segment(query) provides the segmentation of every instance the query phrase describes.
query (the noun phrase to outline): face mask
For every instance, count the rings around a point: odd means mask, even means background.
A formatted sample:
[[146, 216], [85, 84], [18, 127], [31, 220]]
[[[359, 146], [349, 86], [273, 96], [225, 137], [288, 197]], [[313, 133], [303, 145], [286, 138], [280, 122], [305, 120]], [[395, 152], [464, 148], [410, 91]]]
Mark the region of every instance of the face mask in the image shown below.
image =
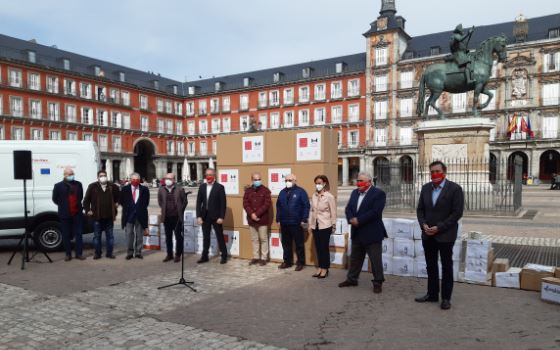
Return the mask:
[[255, 180], [254, 182], [253, 180], [253, 185], [258, 188], [258, 186], [259, 188], [262, 184], [261, 180]]
[[286, 188], [292, 188], [293, 186], [293, 182], [286, 182]]
[[74, 175], [68, 175], [70, 176], [66, 176], [66, 180], [69, 181], [69, 182], [74, 180]]
[[140, 180], [138, 179], [132, 179], [131, 182], [132, 185], [135, 186], [139, 186], [140, 182]]
[[208, 175], [210, 176], [206, 176], [206, 179], [207, 183], [211, 183], [214, 182], [215, 178], [216, 177], [212, 176]]
[[317, 184], [315, 185], [316, 189], [317, 192], [321, 192], [323, 190], [324, 186], [323, 184]]
[[169, 179], [167, 179], [165, 180], [165, 184], [167, 187], [171, 187], [173, 185], [173, 181]]
[[357, 184], [358, 190], [363, 193], [364, 192], [369, 188], [371, 184], [369, 182], [363, 181], [358, 181]]
[[105, 176], [101, 176], [100, 178], [99, 176], [99, 182], [102, 184], [106, 184], [108, 180], [109, 179]]
[[432, 183], [435, 185], [439, 185], [445, 178], [445, 173], [432, 173], [431, 176]]

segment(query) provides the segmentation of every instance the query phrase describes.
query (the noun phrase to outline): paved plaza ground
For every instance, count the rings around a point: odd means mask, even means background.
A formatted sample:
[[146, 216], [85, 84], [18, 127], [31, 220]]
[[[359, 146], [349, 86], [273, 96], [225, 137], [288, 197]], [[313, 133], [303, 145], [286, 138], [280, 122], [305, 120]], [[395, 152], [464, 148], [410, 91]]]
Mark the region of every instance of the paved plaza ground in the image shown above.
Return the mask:
[[[233, 259], [223, 266], [214, 259], [208, 264], [196, 265], [197, 256], [187, 255], [187, 277], [195, 282], [196, 293], [180, 286], [163, 290], [156, 287], [178, 281], [180, 264], [162, 262], [164, 252], [146, 252], [144, 260], [124, 260], [124, 233], [117, 229], [117, 259], [92, 260], [91, 235], [86, 236], [88, 260], [63, 262], [63, 253], [51, 253], [54, 263], [49, 265], [40, 255], [21, 272], [18, 259], [10, 266], [5, 265], [16, 241], [0, 241], [0, 349], [273, 349], [277, 348], [306, 349], [560, 349], [560, 306], [542, 302], [537, 292], [503, 289], [456, 283], [450, 311], [443, 311], [435, 304], [424, 305], [413, 302], [415, 296], [424, 292], [426, 281], [422, 279], [388, 276], [381, 295], [373, 295], [369, 274], [362, 274], [359, 287], [341, 289], [336, 285], [345, 279], [345, 271], [333, 269], [325, 281], [311, 278], [314, 269], [309, 267], [300, 272], [278, 270], [276, 263], [263, 267], [249, 267], [246, 261]], [[538, 211], [532, 218], [465, 218], [465, 229], [481, 231], [499, 238], [522, 237], [536, 244], [533, 235], [555, 245], [560, 233], [559, 223], [552, 214], [560, 208], [560, 193], [538, 187], [524, 197], [526, 207]]]

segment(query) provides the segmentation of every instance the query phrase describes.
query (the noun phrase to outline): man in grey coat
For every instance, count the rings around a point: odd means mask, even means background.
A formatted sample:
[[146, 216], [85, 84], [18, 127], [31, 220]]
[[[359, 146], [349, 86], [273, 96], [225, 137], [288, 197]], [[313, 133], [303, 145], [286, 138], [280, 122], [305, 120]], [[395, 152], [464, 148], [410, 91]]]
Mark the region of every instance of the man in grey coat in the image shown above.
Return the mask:
[[[179, 263], [183, 252], [183, 225], [184, 211], [187, 205], [187, 198], [184, 189], [175, 182], [175, 175], [169, 172], [164, 178], [164, 186], [160, 187], [158, 194], [158, 203], [161, 209], [161, 219], [164, 223], [165, 231], [167, 255], [163, 262], [167, 262], [171, 260]], [[175, 254], [175, 258], [173, 258], [173, 233], [175, 236], [176, 245]]]

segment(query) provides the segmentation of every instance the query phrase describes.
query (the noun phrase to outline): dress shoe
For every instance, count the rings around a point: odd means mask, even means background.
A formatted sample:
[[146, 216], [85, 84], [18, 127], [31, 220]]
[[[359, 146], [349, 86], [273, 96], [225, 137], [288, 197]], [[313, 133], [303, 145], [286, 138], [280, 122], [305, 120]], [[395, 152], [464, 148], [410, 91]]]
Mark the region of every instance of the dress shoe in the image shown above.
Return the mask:
[[303, 270], [304, 266], [305, 265], [299, 264], [297, 264], [295, 269], [293, 270], [298, 271], [299, 271]]
[[65, 261], [71, 261], [72, 259], [72, 257], [70, 256], [66, 256], [64, 260]]
[[81, 260], [81, 261], [86, 260], [86, 257], [84, 256], [76, 256], [76, 259]]
[[259, 260], [259, 265], [261, 266], [265, 266], [267, 263], [267, 261], [263, 259]]
[[135, 256], [137, 259], [143, 259], [143, 256], [140, 254], [139, 254]]
[[100, 259], [102, 257], [99, 255], [94, 255], [93, 259], [96, 260]]
[[337, 285], [342, 288], [343, 287], [357, 286], [358, 284], [359, 283], [348, 280], [346, 280], [342, 282]]
[[424, 302], [437, 302], [439, 301], [438, 297], [433, 297], [428, 294], [425, 295], [420, 297], [416, 297], [415, 300], [417, 302], [423, 303]]
[[277, 267], [280, 269], [286, 269], [291, 267], [292, 265], [293, 264], [289, 264], [284, 262], [282, 263]]
[[128, 260], [132, 259], [134, 257], [131, 255], [127, 255], [125, 259]]
[[206, 263], [210, 260], [207, 258], [204, 257], [200, 258], [197, 262], [198, 264], [205, 263]]
[[258, 259], [251, 259], [249, 263], [249, 265], [254, 265], [260, 262], [260, 260]]
[[174, 259], [170, 256], [166, 256], [164, 260], [163, 258], [163, 261], [164, 263], [170, 261]]
[[373, 286], [373, 292], [374, 294], [378, 294], [382, 293], [382, 284], [380, 283], [374, 283]]
[[221, 264], [226, 264], [227, 262], [227, 258], [221, 258], [220, 263]]
[[446, 299], [443, 299], [440, 306], [442, 310], [447, 310], [451, 308], [450, 300]]
[[329, 272], [327, 269], [326, 272], [324, 275], [320, 274], [318, 274], [320, 275], [316, 277], [319, 279], [323, 279], [327, 277], [329, 273]]
[[179, 263], [181, 261], [181, 257], [180, 256], [176, 256], [174, 259], [175, 264], [176, 263]]
[[117, 257], [114, 255], [107, 255], [106, 257], [110, 259], [114, 259]]
[[316, 278], [320, 276], [321, 275], [321, 271], [318, 272], [312, 275], [312, 277]]

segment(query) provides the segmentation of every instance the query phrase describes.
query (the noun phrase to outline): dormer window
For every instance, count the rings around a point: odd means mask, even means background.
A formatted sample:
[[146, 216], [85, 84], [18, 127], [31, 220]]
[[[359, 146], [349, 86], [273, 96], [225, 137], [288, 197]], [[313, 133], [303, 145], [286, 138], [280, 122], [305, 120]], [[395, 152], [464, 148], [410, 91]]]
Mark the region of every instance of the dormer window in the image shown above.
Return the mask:
[[243, 79], [243, 87], [249, 87], [251, 82], [251, 78], [247, 77], [246, 77], [244, 78]]
[[70, 70], [70, 60], [68, 59], [63, 59], [63, 66], [64, 70]]
[[217, 92], [221, 91], [223, 86], [222, 87], [223, 83], [221, 82], [215, 82], [214, 86], [215, 92]]
[[101, 68], [98, 66], [94, 66], [94, 75], [96, 76], [100, 76], [101, 74]]
[[188, 90], [188, 94], [190, 95], [194, 95], [195, 93], [195, 86], [189, 86], [187, 90]]
[[275, 83], [280, 82], [282, 74], [283, 73], [278, 72], [273, 74], [273, 80]]
[[335, 72], [338, 73], [342, 73], [344, 69], [345, 64], [342, 62], [338, 62], [337, 64], [336, 62], [335, 68]]
[[410, 59], [414, 58], [414, 53], [410, 51], [408, 51], [404, 53], [403, 58], [404, 59]]
[[35, 51], [28, 51], [28, 61], [31, 63], [36, 63], [36, 55]]
[[306, 67], [302, 69], [302, 77], [304, 78], [308, 78], [310, 77], [311, 69], [308, 67]]
[[438, 55], [441, 53], [441, 47], [437, 46], [433, 47], [431, 47], [430, 50], [430, 54], [431, 56]]
[[178, 86], [176, 85], [172, 85], [172, 88], [173, 94], [178, 94]]
[[154, 80], [152, 82], [153, 84], [153, 88], [157, 90], [159, 90], [159, 82], [158, 80]]
[[120, 82], [124, 82], [126, 81], [126, 77], [124, 72], [119, 72], [119, 80]]
[[554, 29], [549, 29], [548, 34], [548, 38], [550, 39], [559, 38], [560, 36], [560, 28], [552, 28]]

